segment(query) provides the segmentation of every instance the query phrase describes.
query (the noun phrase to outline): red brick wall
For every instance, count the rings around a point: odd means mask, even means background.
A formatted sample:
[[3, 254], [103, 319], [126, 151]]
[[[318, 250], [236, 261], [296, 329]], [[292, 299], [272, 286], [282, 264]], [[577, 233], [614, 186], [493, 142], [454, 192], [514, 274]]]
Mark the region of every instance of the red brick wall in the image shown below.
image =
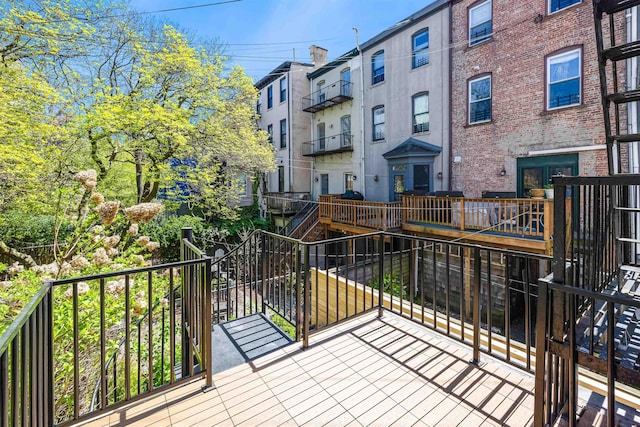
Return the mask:
[[[482, 190], [505, 191], [516, 191], [516, 158], [528, 156], [529, 151], [588, 146], [604, 143], [604, 122], [601, 105], [594, 24], [591, 1], [585, 1], [549, 16], [546, 12], [547, 0], [493, 0], [493, 39], [472, 47], [468, 47], [467, 9], [476, 0], [462, 0], [452, 5], [452, 157], [461, 156], [461, 162], [452, 164], [452, 190], [462, 190], [467, 197], [479, 196]], [[570, 46], [582, 46], [582, 105], [549, 111], [545, 110], [545, 56]], [[467, 125], [467, 80], [482, 73], [492, 73], [492, 122], [473, 125]], [[584, 175], [607, 175], [606, 150], [579, 152], [579, 174]], [[508, 173], [504, 176], [499, 176], [503, 166]], [[623, 21], [619, 33], [624, 34]]]

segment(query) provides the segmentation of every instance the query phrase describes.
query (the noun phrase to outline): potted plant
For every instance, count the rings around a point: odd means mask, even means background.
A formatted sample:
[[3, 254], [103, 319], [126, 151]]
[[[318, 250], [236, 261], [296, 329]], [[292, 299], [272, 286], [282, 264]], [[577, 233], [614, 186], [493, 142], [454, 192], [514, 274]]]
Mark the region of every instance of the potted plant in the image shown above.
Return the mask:
[[546, 184], [544, 187], [545, 197], [548, 199], [553, 199], [554, 197], [554, 193], [553, 184]]
[[529, 190], [530, 197], [533, 198], [541, 199], [544, 198], [545, 194], [545, 190], [542, 188], [533, 188]]

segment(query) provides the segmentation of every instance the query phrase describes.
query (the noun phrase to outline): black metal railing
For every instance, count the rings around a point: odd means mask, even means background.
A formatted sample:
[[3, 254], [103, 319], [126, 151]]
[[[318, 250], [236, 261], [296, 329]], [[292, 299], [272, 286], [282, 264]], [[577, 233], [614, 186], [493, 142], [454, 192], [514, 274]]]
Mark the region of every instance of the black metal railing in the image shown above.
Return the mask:
[[[578, 415], [578, 373], [599, 377], [603, 387], [602, 394], [607, 396], [607, 425], [615, 425], [616, 415], [615, 409], [619, 383], [640, 387], [640, 360], [630, 344], [640, 313], [638, 281], [626, 272], [638, 270], [636, 247], [639, 241], [637, 227], [640, 216], [640, 176], [586, 177], [554, 177], [554, 251], [553, 274], [541, 280], [539, 286], [538, 318], [536, 347], [544, 362], [536, 367], [535, 425], [552, 425], [565, 411], [570, 425], [574, 425]], [[564, 203], [566, 197], [572, 199], [570, 204]]]
[[316, 91], [307, 96], [303, 97], [302, 101], [303, 105], [303, 111], [310, 112], [316, 112], [330, 107], [347, 101], [353, 99], [353, 83], [347, 80], [339, 80]]
[[556, 108], [564, 106], [579, 104], [580, 102], [580, 93], [572, 94], [564, 95], [560, 96], [550, 97], [549, 102], [549, 108]]
[[[53, 281], [46, 284], [0, 338], [0, 363], [8, 368], [0, 370], [0, 388], [3, 392], [4, 425], [63, 425], [78, 421], [169, 389], [196, 378], [204, 378], [206, 387], [211, 387], [211, 260], [188, 241], [189, 233], [182, 238], [181, 262]], [[95, 393], [92, 384], [98, 384]]]
[[0, 426], [32, 425], [37, 426], [48, 426], [54, 424], [53, 401], [53, 393], [52, 320], [52, 302], [51, 285], [45, 284], [31, 299], [12, 323], [0, 337]]
[[302, 148], [302, 154], [305, 156], [315, 156], [349, 151], [353, 151], [353, 136], [349, 133], [342, 133], [339, 134], [321, 138], [303, 143]]
[[472, 346], [475, 360], [479, 360], [480, 353], [485, 353], [533, 373], [535, 364], [535, 329], [538, 280], [550, 272], [552, 257], [388, 233], [376, 233], [308, 244], [304, 246], [303, 265], [310, 265], [305, 274], [304, 297], [308, 299], [305, 328], [313, 333], [372, 310], [390, 311]]

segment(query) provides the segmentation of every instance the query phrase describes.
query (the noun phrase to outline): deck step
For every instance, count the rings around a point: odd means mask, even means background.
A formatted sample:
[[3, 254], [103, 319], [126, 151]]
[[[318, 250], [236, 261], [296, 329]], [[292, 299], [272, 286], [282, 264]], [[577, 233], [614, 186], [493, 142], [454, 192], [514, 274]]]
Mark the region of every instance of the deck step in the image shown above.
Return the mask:
[[627, 271], [631, 271], [636, 273], [640, 273], [640, 267], [636, 266], [628, 265], [621, 265], [620, 268], [620, 270]]
[[621, 242], [628, 243], [640, 243], [640, 239], [636, 239], [624, 237], [618, 237], [617, 240]]
[[611, 138], [614, 141], [622, 143], [636, 142], [640, 141], [640, 134], [624, 134], [620, 135], [612, 135]]
[[640, 56], [640, 40], [624, 44], [619, 45], [606, 49], [602, 53], [604, 58], [613, 61], [619, 61], [627, 59], [638, 56]]
[[600, 0], [597, 4], [597, 12], [611, 14], [623, 11], [627, 9], [635, 6], [640, 4], [640, 0]]
[[608, 94], [607, 98], [608, 100], [617, 104], [635, 102], [640, 100], [640, 89], [631, 90], [631, 91]]
[[614, 207], [615, 210], [629, 212], [635, 212], [640, 213], [640, 207]]

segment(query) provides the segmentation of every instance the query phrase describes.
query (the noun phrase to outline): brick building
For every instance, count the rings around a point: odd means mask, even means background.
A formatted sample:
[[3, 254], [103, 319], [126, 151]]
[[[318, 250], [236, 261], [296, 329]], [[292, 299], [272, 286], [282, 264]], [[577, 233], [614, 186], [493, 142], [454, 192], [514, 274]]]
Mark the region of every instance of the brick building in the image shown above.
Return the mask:
[[[451, 153], [450, 162], [453, 190], [462, 190], [467, 197], [480, 196], [483, 191], [513, 191], [520, 197], [525, 196], [529, 189], [544, 186], [553, 174], [578, 175], [607, 175], [607, 166], [592, 7], [591, 1], [582, 0], [453, 0], [451, 18]], [[624, 22], [620, 22], [618, 32], [624, 34]]]

